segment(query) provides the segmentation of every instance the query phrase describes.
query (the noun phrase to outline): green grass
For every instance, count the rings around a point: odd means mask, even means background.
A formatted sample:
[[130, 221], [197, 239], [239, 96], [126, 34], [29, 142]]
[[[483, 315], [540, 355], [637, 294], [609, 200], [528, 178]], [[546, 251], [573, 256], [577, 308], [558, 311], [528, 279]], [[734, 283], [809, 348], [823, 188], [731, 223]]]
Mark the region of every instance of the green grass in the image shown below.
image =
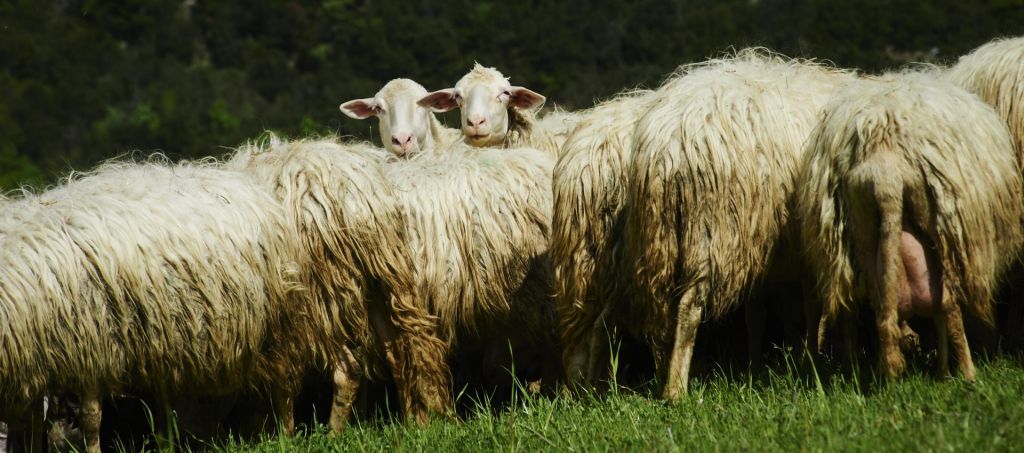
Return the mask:
[[482, 409], [462, 422], [440, 420], [426, 427], [406, 426], [400, 423], [352, 426], [339, 436], [331, 437], [324, 428], [290, 438], [271, 438], [258, 443], [228, 443], [217, 448], [228, 452], [331, 451], [534, 451], [538, 450], [581, 451], [807, 450], [904, 451], [972, 450], [993, 451], [1017, 450], [1024, 444], [1024, 368], [1017, 360], [999, 359], [979, 365], [978, 382], [972, 385], [958, 380], [940, 380], [918, 371], [893, 384], [863, 383], [852, 377], [827, 378], [823, 387], [802, 381], [791, 374], [770, 374], [762, 379], [730, 377], [720, 374], [691, 381], [690, 396], [672, 407], [645, 394], [613, 392], [600, 396], [521, 397], [514, 407], [496, 414]]

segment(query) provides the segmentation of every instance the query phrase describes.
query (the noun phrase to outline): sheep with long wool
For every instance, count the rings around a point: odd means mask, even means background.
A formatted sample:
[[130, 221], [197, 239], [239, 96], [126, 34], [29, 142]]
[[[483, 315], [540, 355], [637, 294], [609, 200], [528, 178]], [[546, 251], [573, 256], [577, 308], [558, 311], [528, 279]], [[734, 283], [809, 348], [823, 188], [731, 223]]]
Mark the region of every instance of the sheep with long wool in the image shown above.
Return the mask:
[[656, 91], [657, 99], [638, 121], [633, 140], [633, 160], [628, 179], [626, 217], [624, 231], [624, 258], [632, 269], [632, 298], [611, 308], [609, 318], [651, 346], [662, 386], [662, 397], [671, 401], [685, 393], [697, 328], [703, 318], [716, 319], [733, 310], [757, 283], [763, 279], [779, 244], [789, 228], [790, 211], [803, 143], [818, 119], [818, 113], [838, 85], [849, 78], [848, 73], [817, 64], [786, 58], [757, 49], [746, 49], [729, 58], [715, 59], [682, 68]]
[[551, 248], [559, 323], [559, 332], [564, 350], [565, 377], [571, 382], [594, 381], [604, 360], [599, 357], [609, 342], [603, 334], [604, 309], [628, 293], [622, 277], [626, 270], [621, 260], [623, 209], [625, 205], [627, 173], [632, 159], [632, 139], [637, 120], [656, 97], [648, 90], [637, 90], [624, 93], [591, 109], [579, 113], [577, 125], [564, 143], [553, 173], [553, 211]]
[[584, 112], [566, 110], [559, 106], [555, 106], [542, 114], [536, 122], [537, 127], [547, 132], [550, 136], [555, 148], [560, 151], [569, 137], [583, 118]]
[[949, 80], [970, 92], [977, 94], [983, 100], [993, 106], [1008, 126], [1015, 144], [1018, 160], [1024, 163], [1024, 37], [1006, 39], [998, 39], [981, 46], [970, 53], [960, 58], [957, 64], [947, 70], [945, 76]]
[[[481, 348], [507, 354], [511, 346], [516, 354], [551, 356], [556, 343], [548, 251], [551, 219], [551, 174], [553, 159], [542, 151], [531, 149], [480, 149], [458, 144], [442, 153], [389, 162], [384, 168], [385, 179], [395, 187], [395, 197], [405, 214], [408, 224], [408, 248], [413, 256], [415, 280], [420, 287], [429, 311], [439, 318], [441, 337], [451, 345], [456, 356], [466, 349]], [[542, 360], [543, 372], [558, 364], [557, 353], [553, 359]], [[517, 367], [529, 366], [517, 359]]]
[[[946, 78], [961, 87], [980, 96], [984, 101], [993, 106], [1007, 124], [1014, 140], [1018, 160], [1024, 167], [1024, 36], [1014, 38], [996, 39], [979, 47], [970, 53], [961, 57], [957, 63], [944, 72]], [[1024, 305], [1019, 301], [1020, 296], [1012, 295], [1019, 290], [1015, 289], [1009, 292], [1008, 297], [1014, 301], [1003, 307], [1005, 312], [998, 315], [999, 327], [1004, 334], [1003, 347], [1021, 346], [1024, 336]], [[1018, 266], [1010, 280], [1019, 281], [1021, 276], [1021, 270]], [[1012, 283], [1007, 287], [1014, 288], [1018, 286]]]
[[813, 270], [827, 319], [863, 303], [873, 308], [879, 336], [881, 369], [890, 379], [899, 376], [906, 365], [900, 348], [901, 324], [913, 316], [934, 317], [937, 336], [939, 373], [948, 374], [948, 344], [952, 344], [961, 372], [968, 382], [976, 377], [964, 328], [961, 307], [984, 320], [991, 320], [993, 291], [1000, 276], [1017, 257], [1024, 240], [1020, 226], [1024, 215], [1021, 177], [1011, 136], [995, 111], [976, 97], [940, 79], [932, 70], [919, 73], [899, 73], [854, 82], [842, 89], [826, 107], [824, 116], [808, 142], [797, 203], [805, 254]]
[[153, 160], [143, 163], [113, 162], [87, 173], [73, 175], [64, 184], [40, 193], [23, 192], [0, 208], [0, 414], [15, 429], [25, 424], [40, 428], [43, 395], [72, 392], [82, 399], [81, 425], [88, 451], [98, 451], [102, 397], [125, 390], [142, 389], [165, 394], [227, 394], [251, 387], [273, 388], [291, 378], [275, 359], [288, 356], [263, 353], [269, 347], [287, 340], [289, 318], [302, 312], [294, 309], [300, 292], [297, 271], [307, 263], [290, 260], [298, 246], [293, 235], [286, 234], [287, 218], [279, 203], [247, 176], [216, 168], [214, 163], [169, 164]]
[[335, 396], [329, 422], [334, 430], [343, 428], [362, 379], [390, 377], [395, 381], [406, 416], [424, 423], [431, 413], [447, 413], [451, 406], [446, 344], [437, 338], [437, 322], [422, 306], [421, 292], [414, 282], [412, 257], [408, 245], [405, 215], [382, 170], [382, 163], [391, 158], [390, 153], [369, 145], [323, 140], [304, 140], [242, 147], [227, 165], [253, 176], [282, 202], [294, 235], [299, 239], [302, 256], [311, 266], [304, 281], [313, 307], [296, 330], [309, 333], [307, 348], [315, 352], [307, 361], [334, 371]]

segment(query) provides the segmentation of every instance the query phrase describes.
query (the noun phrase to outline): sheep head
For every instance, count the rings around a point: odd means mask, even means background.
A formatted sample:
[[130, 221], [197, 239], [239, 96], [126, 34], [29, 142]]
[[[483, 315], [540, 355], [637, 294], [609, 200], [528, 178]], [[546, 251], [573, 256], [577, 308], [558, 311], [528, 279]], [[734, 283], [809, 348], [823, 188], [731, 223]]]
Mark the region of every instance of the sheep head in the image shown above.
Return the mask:
[[371, 98], [351, 100], [340, 105], [341, 111], [351, 118], [362, 119], [377, 117], [379, 122], [379, 132], [383, 146], [398, 156], [410, 155], [430, 147], [430, 124], [432, 112], [428, 108], [418, 105], [417, 101], [427, 94], [427, 90], [417, 82], [407, 79], [394, 79], [387, 83]]
[[503, 142], [509, 130], [509, 109], [538, 109], [545, 103], [545, 97], [524, 87], [510, 85], [509, 80], [494, 68], [486, 68], [477, 63], [471, 71], [460, 79], [455, 87], [433, 92], [420, 99], [418, 105], [431, 108], [434, 112], [444, 112], [460, 107], [461, 117], [461, 128], [468, 143], [474, 146], [493, 146]]

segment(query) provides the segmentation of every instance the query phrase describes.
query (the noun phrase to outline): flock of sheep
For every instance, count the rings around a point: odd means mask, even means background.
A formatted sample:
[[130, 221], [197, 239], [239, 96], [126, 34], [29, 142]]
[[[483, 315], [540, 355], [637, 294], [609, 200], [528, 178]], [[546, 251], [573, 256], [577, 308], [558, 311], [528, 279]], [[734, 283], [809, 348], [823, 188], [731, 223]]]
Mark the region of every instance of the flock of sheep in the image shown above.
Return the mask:
[[[158, 158], [108, 163], [42, 192], [25, 191], [0, 201], [0, 413], [21, 448], [38, 449], [46, 417], [43, 408], [70, 394], [80, 403], [77, 422], [88, 451], [99, 451], [103, 398], [149, 391], [168, 401], [257, 390], [267, 398], [281, 433], [292, 433], [295, 398], [307, 373], [324, 372], [334, 378], [330, 428], [342, 430], [364, 382], [392, 380], [406, 418], [422, 422], [453, 410], [452, 376], [486, 380], [511, 368], [533, 370], [531, 386], [592, 385], [608, 378], [611, 335], [628, 334], [650, 348], [663, 399], [684, 398], [698, 325], [741, 308], [759, 313], [751, 289], [771, 279], [803, 280], [816, 297], [804, 298], [808, 344], [820, 346], [829, 323], [862, 304], [876, 316], [882, 373], [895, 379], [905, 367], [901, 343], [914, 333], [905, 321], [917, 315], [935, 319], [941, 373], [947, 373], [949, 343], [965, 380], [975, 378], [961, 310], [991, 321], [996, 290], [1024, 244], [1024, 37], [990, 42], [946, 69], [928, 65], [873, 77], [755, 49], [682, 67], [655, 90], [631, 90], [584, 111], [537, 113], [546, 98], [478, 64], [452, 88], [430, 93], [410, 79], [392, 80], [373, 97], [345, 102], [340, 109], [355, 119], [377, 118], [384, 148], [333, 139], [269, 140], [244, 146], [225, 159], [174, 163]], [[460, 109], [462, 131], [445, 128], [433, 114]]]

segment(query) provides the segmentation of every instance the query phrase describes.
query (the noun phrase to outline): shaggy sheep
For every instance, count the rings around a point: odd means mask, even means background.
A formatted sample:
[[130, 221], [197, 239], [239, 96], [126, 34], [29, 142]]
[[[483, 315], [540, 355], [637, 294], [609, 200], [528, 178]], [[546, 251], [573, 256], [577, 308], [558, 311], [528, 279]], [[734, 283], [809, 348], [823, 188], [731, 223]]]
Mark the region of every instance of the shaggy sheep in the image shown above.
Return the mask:
[[556, 149], [561, 150], [564, 144], [581, 120], [584, 112], [573, 112], [567, 111], [558, 106], [556, 106], [550, 110], [544, 113], [537, 122], [537, 126], [548, 133], [553, 141]]
[[603, 330], [605, 307], [624, 296], [625, 290], [620, 288], [625, 270], [621, 263], [620, 247], [626, 179], [632, 156], [632, 134], [637, 120], [655, 98], [650, 91], [639, 90], [622, 94], [589, 110], [580, 112], [577, 126], [565, 143], [554, 169], [553, 190], [554, 199], [551, 246], [561, 339], [565, 349], [563, 359], [566, 377], [570, 382], [593, 381], [604, 359], [592, 356], [603, 352], [608, 342], [604, 335], [599, 335]]
[[335, 397], [330, 426], [339, 431], [346, 421], [362, 378], [392, 377], [396, 382], [406, 415], [424, 423], [430, 413], [446, 413], [451, 405], [446, 362], [446, 345], [435, 337], [436, 321], [421, 308], [418, 289], [413, 282], [413, 262], [409, 252], [405, 218], [395, 194], [380, 169], [391, 154], [363, 143], [340, 144], [327, 139], [273, 144], [267, 148], [255, 145], [241, 149], [227, 165], [253, 175], [284, 204], [293, 233], [299, 238], [303, 256], [312, 266], [304, 282], [313, 300], [311, 313], [302, 319], [306, 324], [295, 330], [312, 333], [306, 344], [317, 353], [307, 361], [334, 369]]
[[[547, 255], [551, 218], [551, 182], [552, 158], [541, 151], [530, 149], [479, 149], [462, 145], [452, 147], [444, 155], [424, 156], [385, 165], [385, 178], [396, 188], [395, 195], [406, 216], [408, 224], [408, 248], [413, 255], [414, 273], [430, 312], [440, 318], [440, 335], [459, 351], [481, 346], [485, 352], [492, 349], [507, 354], [510, 344], [516, 354], [529, 352], [554, 353], [554, 313], [551, 297], [550, 266]], [[558, 363], [556, 354], [541, 364]]]
[[371, 98], [351, 100], [340, 105], [340, 109], [349, 117], [357, 119], [378, 118], [380, 137], [383, 145], [397, 156], [405, 156], [436, 147], [444, 148], [461, 138], [461, 132], [443, 126], [430, 109], [418, 105], [417, 101], [428, 94], [426, 89], [414, 81], [407, 79], [394, 79], [387, 83]]
[[275, 386], [292, 378], [264, 351], [287, 324], [296, 296], [295, 270], [306, 263], [287, 260], [297, 247], [293, 236], [284, 234], [287, 219], [278, 202], [249, 178], [202, 163], [170, 164], [154, 161], [143, 163], [109, 163], [91, 172], [72, 176], [63, 185], [39, 194], [25, 193], [0, 207], [0, 385], [0, 415], [10, 423], [40, 429], [43, 395], [71, 392], [81, 396], [81, 425], [88, 451], [99, 451], [100, 398], [127, 389], [147, 389], [158, 394], [226, 394], [253, 386]]
[[952, 342], [964, 379], [974, 381], [975, 373], [963, 327], [961, 305], [983, 320], [990, 320], [995, 282], [1022, 248], [1022, 185], [1010, 135], [994, 111], [974, 96], [940, 80], [932, 73], [907, 73], [854, 82], [837, 93], [809, 141], [797, 206], [807, 260], [812, 264], [827, 318], [869, 299], [879, 329], [881, 368], [890, 379], [899, 376], [905, 365], [900, 349], [901, 323], [911, 316], [934, 316], [938, 340], [940, 373], [948, 374], [948, 340]]
[[971, 53], [960, 58], [959, 62], [947, 71], [946, 75], [949, 80], [963, 88], [978, 95], [985, 101], [994, 107], [1008, 125], [1015, 143], [1018, 160], [1024, 162], [1024, 37], [995, 40], [980, 47]]
[[459, 80], [454, 87], [433, 92], [418, 101], [419, 105], [430, 108], [434, 111], [445, 112], [460, 107], [462, 129], [466, 143], [479, 147], [495, 147], [506, 148], [529, 147], [543, 150], [555, 156], [560, 146], [550, 132], [538, 126], [535, 111], [545, 104], [545, 97], [522, 86], [511, 86], [508, 79], [495, 69], [476, 64], [473, 69]]
[[633, 160], [628, 179], [624, 253], [635, 278], [632, 301], [614, 306], [608, 318], [623, 324], [629, 333], [651, 345], [663, 390], [661, 395], [670, 402], [685, 393], [697, 327], [705, 315], [714, 320], [729, 312], [766, 274], [781, 238], [787, 233], [789, 212], [803, 142], [816, 122], [818, 112], [838, 84], [847, 79], [848, 74], [819, 65], [788, 59], [753, 48], [734, 56], [683, 67], [654, 94], [658, 98], [638, 122], [633, 140]]

